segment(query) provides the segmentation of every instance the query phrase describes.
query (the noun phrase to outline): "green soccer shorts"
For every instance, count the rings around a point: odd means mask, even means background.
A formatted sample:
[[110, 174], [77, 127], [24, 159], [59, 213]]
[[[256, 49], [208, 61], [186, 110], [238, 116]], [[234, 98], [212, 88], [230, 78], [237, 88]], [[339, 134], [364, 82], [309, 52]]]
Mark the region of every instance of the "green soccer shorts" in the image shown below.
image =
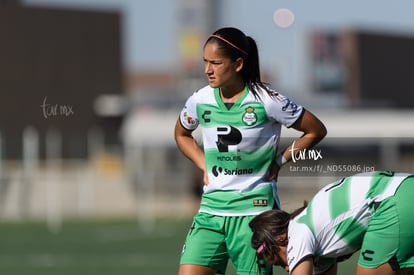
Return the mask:
[[414, 177], [409, 177], [402, 182], [394, 196], [386, 199], [380, 203], [377, 209], [373, 210], [372, 217], [368, 225], [367, 231], [364, 237], [358, 262], [358, 265], [365, 268], [376, 268], [383, 264], [388, 262], [394, 271], [400, 268], [414, 267], [414, 216], [412, 204], [414, 193]]
[[231, 260], [238, 275], [257, 274], [256, 252], [251, 246], [251, 239], [252, 233], [248, 224], [255, 216], [218, 216], [205, 213], [198, 213], [194, 218], [193, 223], [187, 235], [185, 243], [183, 247], [180, 264], [187, 264], [207, 266], [217, 270], [219, 274], [224, 274], [229, 260]]

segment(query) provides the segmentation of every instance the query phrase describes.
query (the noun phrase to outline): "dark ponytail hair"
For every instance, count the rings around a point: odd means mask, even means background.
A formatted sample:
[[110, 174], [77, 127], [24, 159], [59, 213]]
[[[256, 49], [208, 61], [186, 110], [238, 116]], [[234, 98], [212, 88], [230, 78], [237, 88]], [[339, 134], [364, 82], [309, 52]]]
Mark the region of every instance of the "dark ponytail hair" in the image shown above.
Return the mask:
[[221, 47], [224, 55], [229, 57], [232, 61], [236, 61], [238, 57], [244, 59], [244, 65], [241, 73], [244, 83], [252, 92], [255, 97], [259, 97], [259, 88], [262, 88], [266, 91], [271, 94], [273, 93], [261, 79], [259, 56], [257, 45], [254, 39], [249, 36], [246, 36], [241, 30], [230, 27], [222, 28], [214, 32], [207, 40], [204, 46], [210, 42], [215, 42]]
[[261, 273], [262, 264], [261, 263], [265, 257], [273, 259], [279, 252], [279, 246], [287, 246], [287, 239], [280, 239], [280, 236], [288, 232], [289, 221], [302, 212], [307, 207], [307, 202], [304, 200], [304, 205], [291, 213], [290, 214], [282, 210], [270, 210], [262, 213], [255, 217], [249, 224], [249, 226], [253, 233], [251, 240], [251, 246], [257, 251], [256, 256], [260, 275]]
[[279, 253], [279, 247], [285, 244], [280, 242], [279, 237], [288, 231], [288, 226], [291, 219], [291, 215], [283, 210], [270, 210], [256, 216], [249, 224], [249, 226], [253, 233], [251, 240], [251, 245], [257, 252], [257, 261], [260, 272], [261, 266], [260, 262], [266, 257], [272, 259]]

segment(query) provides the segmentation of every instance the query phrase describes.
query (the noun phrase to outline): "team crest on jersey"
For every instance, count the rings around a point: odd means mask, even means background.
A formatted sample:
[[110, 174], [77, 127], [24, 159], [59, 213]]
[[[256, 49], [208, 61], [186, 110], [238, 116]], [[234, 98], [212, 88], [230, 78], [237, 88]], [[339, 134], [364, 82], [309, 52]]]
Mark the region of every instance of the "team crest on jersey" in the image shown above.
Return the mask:
[[245, 109], [245, 114], [244, 112], [242, 120], [246, 125], [250, 126], [256, 123], [257, 121], [257, 116], [254, 112], [254, 108], [250, 106]]

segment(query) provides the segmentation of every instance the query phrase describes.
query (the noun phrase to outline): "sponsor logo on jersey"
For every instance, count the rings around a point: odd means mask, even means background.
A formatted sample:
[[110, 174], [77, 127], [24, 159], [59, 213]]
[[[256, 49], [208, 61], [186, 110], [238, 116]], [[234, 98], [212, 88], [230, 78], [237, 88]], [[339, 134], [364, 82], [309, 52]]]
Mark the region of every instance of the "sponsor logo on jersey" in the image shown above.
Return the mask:
[[289, 100], [287, 100], [285, 105], [282, 107], [282, 111], [287, 112], [285, 111], [290, 112], [291, 112], [292, 117], [297, 111], [298, 107], [298, 105], [297, 104]]
[[217, 160], [220, 161], [240, 161], [242, 160], [241, 156], [217, 156]]
[[253, 174], [253, 168], [237, 169], [229, 169], [220, 167], [215, 165], [215, 166], [212, 167], [212, 174], [216, 177], [218, 177], [220, 175], [226, 175], [224, 176], [231, 175], [246, 175]]
[[207, 116], [211, 115], [211, 111], [209, 110], [205, 110], [202, 115], [203, 116], [201, 116], [204, 122], [206, 123], [210, 123], [211, 121], [211, 119]]
[[257, 116], [254, 112], [254, 108], [250, 106], [246, 108], [242, 120], [245, 124], [249, 126], [254, 125], [257, 121]]
[[372, 255], [373, 255], [376, 253], [372, 250], [370, 250], [368, 249], [364, 251], [360, 254], [362, 255], [364, 260], [367, 261], [373, 261]]
[[221, 127], [217, 127], [217, 137], [216, 144], [219, 151], [219, 152], [223, 152], [236, 151], [237, 149], [237, 145], [241, 142], [242, 138], [242, 134], [241, 133], [237, 128], [230, 126], [219, 126]]
[[192, 117], [186, 112], [184, 112], [184, 118], [189, 125], [192, 125], [196, 124], [196, 120]]

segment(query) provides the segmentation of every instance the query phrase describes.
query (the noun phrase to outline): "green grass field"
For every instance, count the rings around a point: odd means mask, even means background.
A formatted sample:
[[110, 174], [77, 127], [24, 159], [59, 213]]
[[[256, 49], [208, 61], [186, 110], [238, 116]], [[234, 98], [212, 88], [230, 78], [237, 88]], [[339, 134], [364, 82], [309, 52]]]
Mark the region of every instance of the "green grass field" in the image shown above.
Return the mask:
[[[154, 230], [150, 233], [145, 232], [136, 220], [113, 220], [111, 221], [90, 221], [64, 222], [59, 233], [53, 233], [49, 231], [45, 223], [0, 223], [0, 274], [15, 275], [50, 275], [92, 275], [96, 274], [103, 275], [138, 275], [177, 274], [178, 262], [183, 240], [191, 220], [160, 220], [155, 223]], [[354, 259], [342, 265], [339, 274], [352, 274], [354, 270]], [[275, 267], [275, 274], [285, 274], [287, 273]], [[236, 274], [230, 265], [227, 274], [232, 275]]]

